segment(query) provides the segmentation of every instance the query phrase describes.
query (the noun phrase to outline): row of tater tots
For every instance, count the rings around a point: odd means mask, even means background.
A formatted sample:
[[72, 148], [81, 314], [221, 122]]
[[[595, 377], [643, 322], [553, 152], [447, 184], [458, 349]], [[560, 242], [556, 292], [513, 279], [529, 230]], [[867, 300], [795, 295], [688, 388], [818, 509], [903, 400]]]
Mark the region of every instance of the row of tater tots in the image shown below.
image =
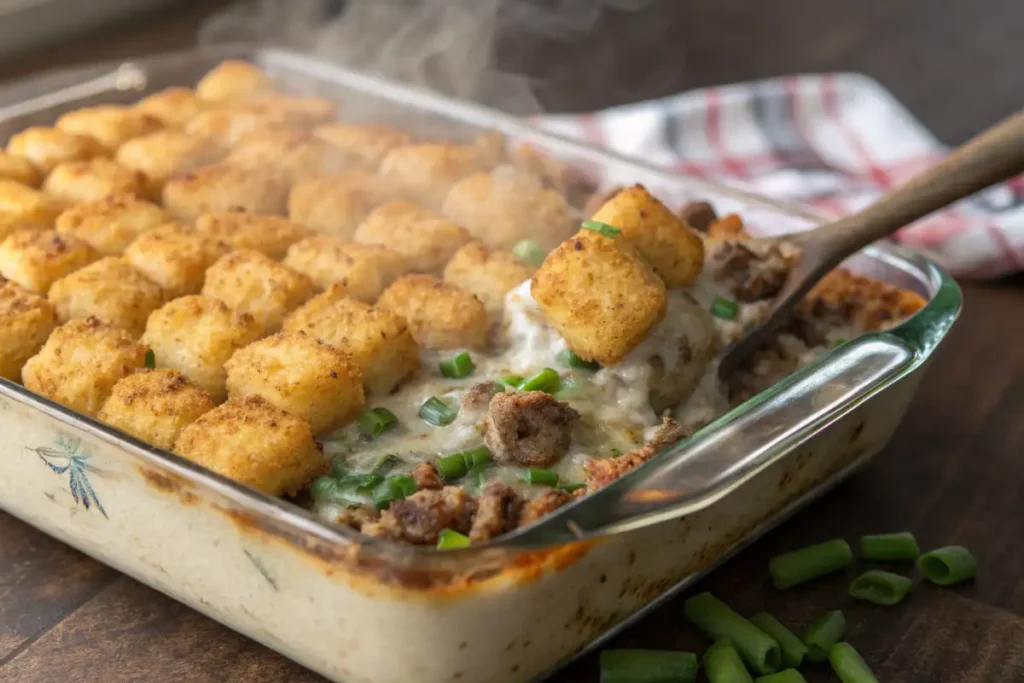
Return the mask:
[[203, 77], [196, 89], [171, 88], [131, 106], [94, 106], [62, 115], [54, 127], [33, 127], [11, 137], [0, 164], [0, 375], [68, 407], [270, 494], [295, 493], [327, 465], [314, 438], [356, 417], [370, 396], [390, 393], [419, 369], [420, 348], [485, 350], [505, 293], [533, 271], [507, 249], [526, 237], [553, 247], [572, 231], [571, 212], [562, 196], [525, 171], [502, 163], [501, 142], [485, 136], [473, 144], [417, 143], [404, 133], [380, 126], [334, 123], [335, 105], [327, 100], [276, 94], [263, 71], [246, 62], [226, 62]]

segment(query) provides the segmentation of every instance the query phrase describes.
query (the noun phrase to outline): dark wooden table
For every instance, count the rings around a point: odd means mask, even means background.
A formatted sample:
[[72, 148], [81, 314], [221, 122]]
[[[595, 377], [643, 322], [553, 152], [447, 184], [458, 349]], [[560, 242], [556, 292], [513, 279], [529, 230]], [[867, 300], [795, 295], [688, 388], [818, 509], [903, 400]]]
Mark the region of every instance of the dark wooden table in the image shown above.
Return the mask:
[[[740, 610], [766, 609], [794, 623], [841, 603], [850, 618], [850, 635], [885, 681], [1023, 681], [1024, 672], [1024, 277], [995, 283], [965, 285], [965, 313], [937, 357], [915, 403], [890, 446], [861, 473], [727, 564], [701, 586], [728, 595]], [[780, 0], [770, 3], [735, 0], [656, 0], [641, 12], [605, 18], [590, 33], [561, 43], [532, 35], [504, 35], [500, 45], [508, 63], [545, 79], [539, 92], [551, 108], [586, 109], [698, 86], [796, 71], [861, 70], [881, 80], [942, 138], [953, 144], [1024, 104], [1024, 46], [1018, 31], [1024, 24], [1024, 4], [1016, 0], [933, 0]], [[6, 683], [40, 683], [62, 680], [111, 683], [300, 682], [322, 680], [282, 657], [49, 538], [13, 518], [0, 513], [0, 679]], [[922, 587], [903, 605], [885, 610], [842, 602], [845, 580], [826, 581], [791, 594], [777, 594], [765, 582], [765, 562], [774, 553], [829, 537], [901, 529], [914, 529], [925, 547], [957, 542], [973, 548], [981, 562], [979, 580], [953, 591]], [[71, 41], [0, 67], [0, 78], [11, 78], [44, 68], [189, 44], [198, 21], [221, 2], [191, 4]], [[614, 647], [697, 648], [703, 644], [681, 618], [681, 601], [677, 599], [615, 639]], [[558, 680], [596, 681], [595, 656], [568, 668]], [[616, 54], [595, 56], [597, 44], [614, 46]], [[526, 44], [525, 57], [508, 56], [513, 46]]]

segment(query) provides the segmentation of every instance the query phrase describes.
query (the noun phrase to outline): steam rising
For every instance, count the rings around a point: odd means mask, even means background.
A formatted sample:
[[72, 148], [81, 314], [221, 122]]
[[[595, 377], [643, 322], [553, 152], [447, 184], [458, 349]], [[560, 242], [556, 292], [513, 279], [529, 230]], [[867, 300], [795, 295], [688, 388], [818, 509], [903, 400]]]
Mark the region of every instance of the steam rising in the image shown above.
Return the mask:
[[282, 43], [344, 65], [523, 115], [541, 113], [541, 107], [534, 93], [538, 84], [523, 75], [503, 71], [496, 62], [496, 42], [501, 35], [524, 38], [565, 39], [589, 33], [605, 10], [634, 11], [647, 7], [654, 0], [351, 0], [345, 4], [336, 0], [247, 0], [232, 6], [206, 23], [200, 34], [200, 41], [251, 40]]

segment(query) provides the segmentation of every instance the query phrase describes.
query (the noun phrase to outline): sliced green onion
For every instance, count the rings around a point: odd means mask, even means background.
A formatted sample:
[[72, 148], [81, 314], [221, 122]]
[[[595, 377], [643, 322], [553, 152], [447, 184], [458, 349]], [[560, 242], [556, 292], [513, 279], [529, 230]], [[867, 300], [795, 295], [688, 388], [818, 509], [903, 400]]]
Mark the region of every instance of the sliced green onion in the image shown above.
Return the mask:
[[315, 500], [322, 501], [330, 500], [338, 489], [338, 481], [329, 476], [320, 476], [313, 480], [309, 487], [310, 496]]
[[631, 649], [633, 650], [604, 650], [600, 656], [600, 683], [691, 683], [696, 680], [699, 667], [697, 655], [687, 652]]
[[470, 375], [475, 369], [475, 365], [472, 358], [468, 352], [461, 352], [450, 359], [444, 360], [439, 363], [439, 368], [442, 375], [448, 378], [462, 378]]
[[559, 474], [551, 470], [536, 468], [529, 468], [524, 476], [524, 480], [528, 483], [535, 485], [549, 486], [553, 487], [558, 485], [559, 481]]
[[843, 637], [846, 627], [846, 620], [844, 614], [838, 610], [832, 610], [821, 615], [814, 620], [804, 633], [803, 640], [808, 649], [807, 660], [814, 662], [824, 662], [828, 657], [829, 649]]
[[156, 362], [155, 355], [154, 351], [150, 349], [151, 350], [147, 350], [144, 359], [144, 364], [146, 368], [153, 369], [156, 367]]
[[542, 391], [548, 393], [553, 393], [558, 390], [560, 382], [560, 378], [557, 372], [550, 368], [545, 368], [521, 382], [516, 388], [520, 391]]
[[728, 320], [735, 319], [739, 311], [739, 305], [733, 300], [723, 297], [716, 297], [712, 303], [710, 309], [711, 314], [715, 317]]
[[557, 488], [566, 492], [571, 493], [586, 487], [585, 483], [578, 482], [574, 483], [561, 483], [557, 484]]
[[757, 677], [754, 683], [806, 683], [806, 680], [798, 670], [790, 668], [773, 674]]
[[457, 417], [457, 412], [451, 408], [435, 395], [423, 403], [419, 412], [419, 417], [431, 425], [438, 427], [450, 424]]
[[337, 479], [341, 479], [348, 474], [348, 469], [346, 460], [341, 456], [337, 456], [332, 459], [331, 476]]
[[470, 539], [466, 536], [453, 530], [445, 528], [440, 531], [437, 544], [437, 549], [451, 549], [464, 548], [470, 546]]
[[493, 462], [493, 455], [488, 447], [483, 445], [478, 447], [464, 451], [461, 454], [464, 460], [467, 470], [482, 467]]
[[961, 546], [948, 546], [925, 553], [918, 558], [917, 566], [927, 579], [940, 586], [948, 586], [971, 579], [977, 574], [977, 562], [969, 550]]
[[752, 679], [739, 655], [729, 640], [723, 639], [715, 642], [703, 655], [703, 664], [706, 675], [710, 683], [753, 683]]
[[378, 510], [388, 508], [393, 501], [400, 500], [416, 492], [417, 486], [414, 479], [407, 475], [396, 475], [387, 478], [373, 491], [373, 500], [375, 505]]
[[393, 454], [385, 454], [379, 458], [371, 470], [374, 474], [385, 475], [393, 469], [399, 462], [399, 460], [397, 456]]
[[752, 616], [749, 620], [762, 631], [771, 637], [780, 646], [782, 666], [789, 668], [798, 668], [803, 662], [808, 650], [805, 644], [789, 629], [771, 615], [765, 612], [761, 612]]
[[734, 611], [726, 604], [707, 591], [690, 597], [684, 604], [684, 615], [712, 640], [729, 639], [750, 670], [759, 675], [771, 673], [777, 670], [781, 663], [780, 647], [776, 642], [752, 623]]
[[506, 375], [499, 377], [498, 382], [508, 388], [517, 389], [519, 384], [523, 382], [523, 377], [516, 375]]
[[396, 475], [387, 478], [385, 481], [394, 489], [400, 492], [402, 498], [408, 497], [418, 490], [418, 486], [413, 478], [408, 475]]
[[466, 475], [468, 469], [462, 453], [456, 453], [439, 458], [436, 463], [436, 468], [439, 474], [444, 481], [448, 482], [456, 480]]
[[869, 570], [857, 577], [849, 587], [849, 595], [858, 600], [884, 606], [889, 606], [897, 604], [903, 600], [911, 590], [913, 582], [910, 578], [901, 575], [879, 570]]
[[547, 253], [543, 246], [537, 241], [530, 239], [524, 239], [514, 245], [511, 251], [522, 261], [530, 266], [538, 267], [542, 264], [546, 257]]
[[564, 366], [571, 368], [595, 371], [600, 369], [600, 365], [596, 362], [592, 361], [588, 361], [580, 357], [571, 350], [567, 348], [558, 353], [556, 357], [559, 363]]
[[621, 233], [621, 229], [615, 227], [603, 222], [592, 220], [584, 220], [581, 227], [584, 229], [596, 232], [606, 237], [612, 238], [617, 236]]
[[878, 683], [878, 679], [873, 674], [860, 654], [848, 642], [838, 642], [829, 649], [829, 661], [833, 670], [842, 683]]
[[774, 557], [770, 560], [769, 569], [774, 585], [779, 589], [786, 589], [825, 575], [841, 570], [848, 566], [853, 560], [852, 550], [844, 539], [834, 539], [826, 542]]
[[385, 480], [383, 476], [374, 472], [369, 473], [349, 474], [338, 481], [339, 487], [354, 489], [358, 491], [362, 490], [366, 490], [378, 485]]
[[361, 414], [358, 418], [358, 423], [361, 434], [366, 438], [371, 440], [380, 436], [386, 431], [398, 423], [398, 419], [389, 409], [382, 407], [376, 407]]
[[909, 532], [900, 532], [887, 534], [861, 536], [859, 543], [860, 554], [863, 559], [881, 561], [914, 561], [920, 554], [920, 549], [914, 536]]

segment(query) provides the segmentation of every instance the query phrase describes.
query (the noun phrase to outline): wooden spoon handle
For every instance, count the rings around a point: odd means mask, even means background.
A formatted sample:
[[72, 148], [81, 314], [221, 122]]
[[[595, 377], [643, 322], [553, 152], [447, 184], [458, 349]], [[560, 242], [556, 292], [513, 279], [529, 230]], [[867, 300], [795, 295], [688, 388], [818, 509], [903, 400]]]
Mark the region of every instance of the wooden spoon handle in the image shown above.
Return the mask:
[[806, 234], [806, 239], [800, 240], [823, 261], [819, 267], [823, 272], [831, 269], [846, 257], [867, 245], [928, 214], [994, 184], [1024, 172], [1024, 111], [1020, 111], [982, 133], [954, 151], [945, 159], [905, 184], [893, 189], [864, 210]]

